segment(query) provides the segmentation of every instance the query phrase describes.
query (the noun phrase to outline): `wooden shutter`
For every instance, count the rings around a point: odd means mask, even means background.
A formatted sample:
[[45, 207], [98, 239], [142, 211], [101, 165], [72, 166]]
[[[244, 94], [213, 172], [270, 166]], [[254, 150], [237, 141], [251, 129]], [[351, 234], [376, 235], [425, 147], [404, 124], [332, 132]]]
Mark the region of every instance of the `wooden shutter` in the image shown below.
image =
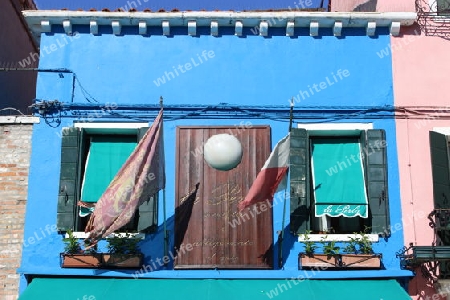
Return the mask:
[[450, 11], [450, 0], [437, 0], [437, 11], [438, 15], [443, 14], [448, 14]]
[[[175, 250], [177, 254], [175, 261], [175, 269], [195, 268], [204, 269], [218, 268], [239, 269], [272, 269], [273, 252], [272, 248], [273, 242], [272, 210], [267, 203], [259, 203], [249, 209], [244, 209], [241, 214], [236, 206], [245, 197], [249, 189], [270, 153], [270, 126], [254, 126], [250, 128], [245, 128], [218, 126], [203, 127], [177, 127], [176, 166]], [[212, 135], [226, 133], [235, 135], [243, 147], [243, 154], [241, 162], [236, 168], [228, 171], [221, 171], [211, 168], [205, 161], [203, 155], [203, 145]], [[259, 214], [254, 212], [256, 206], [259, 210]], [[262, 212], [262, 204], [266, 206]]]
[[[154, 195], [145, 202], [139, 206], [139, 215], [137, 229], [140, 232], [150, 233], [156, 231], [157, 227], [157, 208], [158, 196]], [[138, 141], [142, 139], [142, 138], [150, 127], [138, 128]]]
[[61, 158], [60, 181], [57, 211], [57, 225], [58, 231], [66, 231], [70, 229], [73, 230], [75, 223], [74, 221], [76, 212], [75, 205], [78, 199], [79, 183], [79, 171], [80, 149], [81, 136], [79, 128], [70, 127], [72, 128], [63, 128], [62, 144], [61, 151]]
[[310, 168], [309, 139], [307, 131], [304, 129], [292, 128], [290, 142], [290, 231], [295, 234], [304, 233], [305, 231], [310, 229], [310, 213], [311, 209], [310, 196]]
[[367, 187], [369, 207], [369, 217], [367, 220], [366, 225], [371, 227], [372, 233], [377, 233], [384, 236], [390, 235], [389, 229], [390, 223], [388, 191], [387, 158], [386, 151], [385, 130], [367, 130], [366, 137], [367, 138], [363, 153], [366, 161]]
[[431, 159], [432, 171], [433, 189], [434, 207], [437, 209], [450, 208], [450, 187], [449, 146], [449, 142], [447, 136], [444, 135], [437, 132], [432, 131], [429, 133], [430, 145]]

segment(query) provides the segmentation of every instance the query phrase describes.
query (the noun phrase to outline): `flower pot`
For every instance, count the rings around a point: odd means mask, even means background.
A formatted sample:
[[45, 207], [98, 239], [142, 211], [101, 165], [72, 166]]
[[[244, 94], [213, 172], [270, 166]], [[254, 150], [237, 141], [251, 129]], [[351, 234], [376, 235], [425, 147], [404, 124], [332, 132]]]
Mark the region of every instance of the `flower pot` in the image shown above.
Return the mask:
[[143, 260], [143, 254], [103, 254], [103, 266], [107, 268], [139, 268], [142, 266]]
[[381, 255], [377, 254], [342, 254], [341, 257], [341, 267], [348, 268], [380, 268], [381, 266]]
[[92, 254], [72, 254], [62, 253], [61, 256], [61, 262], [62, 260], [61, 266], [64, 268], [98, 268], [101, 264], [102, 259], [101, 254], [96, 253]]
[[337, 262], [336, 255], [317, 254], [307, 255], [304, 253], [300, 253], [299, 258], [299, 266], [301, 269], [306, 268], [325, 268], [323, 269], [330, 268], [334, 268], [337, 266]]

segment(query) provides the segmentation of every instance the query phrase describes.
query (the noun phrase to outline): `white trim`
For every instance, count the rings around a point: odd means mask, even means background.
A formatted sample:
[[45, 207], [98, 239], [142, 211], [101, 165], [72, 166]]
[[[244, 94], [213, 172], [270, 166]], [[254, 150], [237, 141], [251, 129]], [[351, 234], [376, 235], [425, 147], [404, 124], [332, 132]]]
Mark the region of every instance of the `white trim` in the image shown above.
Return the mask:
[[269, 23], [266, 21], [261, 21], [259, 25], [259, 28], [260, 36], [267, 36], [268, 34], [269, 27]]
[[240, 26], [258, 28], [262, 22], [267, 22], [270, 27], [288, 28], [288, 22], [294, 22], [294, 27], [311, 27], [313, 36], [317, 28], [334, 28], [336, 23], [339, 22], [338, 27], [366, 28], [370, 22], [370, 30], [376, 30], [371, 26], [382, 27], [391, 27], [392, 23], [408, 26], [412, 25], [416, 20], [417, 16], [415, 12], [309, 12], [302, 11], [258, 12], [242, 12], [222, 11], [206, 12], [202, 11], [182, 12], [113, 12], [67, 11], [27, 10], [22, 12], [30, 29], [38, 41], [41, 32], [51, 32], [53, 25], [62, 25], [64, 21], [69, 20], [71, 25], [90, 25], [93, 20], [99, 25], [115, 27], [114, 35], [120, 32], [120, 26], [135, 26], [139, 27], [139, 23], [146, 22], [147, 26], [163, 27], [163, 34], [168, 36], [169, 26], [187, 26], [191, 23], [190, 31], [193, 32], [192, 25], [194, 21], [197, 27], [211, 27], [212, 22], [216, 22], [218, 27], [235, 27], [235, 35], [240, 36]]
[[343, 25], [341, 21], [336, 21], [333, 28], [333, 32], [334, 36], [341, 36], [342, 32], [342, 29]]
[[286, 25], [286, 36], [293, 36], [294, 34], [295, 22], [293, 21], [288, 21]]
[[450, 136], [450, 127], [433, 127], [433, 130], [432, 131], [440, 133], [446, 135]]
[[98, 25], [97, 21], [90, 21], [89, 25], [90, 27], [90, 33], [94, 35], [97, 35], [98, 33]]
[[106, 134], [110, 135], [119, 134], [137, 134], [139, 128], [149, 127], [149, 123], [74, 123], [74, 127], [79, 128], [83, 128], [87, 134]]
[[[410, 26], [415, 22], [417, 15], [415, 12], [306, 12], [302, 11], [262, 12], [232, 12], [228, 11], [206, 12], [201, 11], [183, 12], [106, 12], [42, 10], [27, 10], [22, 12], [29, 25], [36, 25], [40, 23], [36, 20], [47, 20], [52, 24], [62, 24], [63, 20], [71, 19], [73, 25], [89, 25], [90, 20], [97, 20], [100, 25], [111, 25], [111, 18], [124, 24], [137, 26], [140, 21], [147, 21], [148, 26], [160, 26], [162, 20], [170, 20], [171, 26], [187, 26], [187, 20], [192, 21], [197, 21], [197, 26], [210, 26], [211, 21], [216, 21], [222, 26], [233, 27], [236, 20], [240, 20], [244, 22], [244, 26], [254, 27], [264, 20], [274, 20], [270, 27], [286, 27], [286, 22], [295, 20], [295, 27], [309, 27], [311, 20], [319, 22], [321, 27], [332, 27], [337, 19], [343, 22], [345, 27], [365, 27], [369, 21], [376, 22], [378, 26], [389, 26], [393, 22], [400, 22], [401, 25]], [[34, 26], [29, 26], [33, 29]]]
[[140, 21], [139, 24], [139, 34], [142, 35], [146, 35], [147, 33], [147, 23], [144, 21]]
[[84, 122], [74, 122], [74, 127], [81, 128], [85, 128], [106, 129], [135, 129], [149, 126], [149, 123], [104, 123]]
[[238, 36], [242, 36], [243, 26], [243, 25], [242, 21], [236, 21], [235, 24], [235, 35]]
[[314, 37], [319, 35], [319, 29], [320, 25], [318, 21], [311, 21], [309, 25], [310, 31], [310, 36]]
[[303, 128], [309, 130], [353, 130], [355, 129], [360, 130], [364, 130], [373, 129], [373, 124], [371, 123], [299, 123], [297, 128]]
[[[339, 241], [346, 242], [347, 242], [351, 240], [351, 238], [359, 238], [363, 237], [359, 234], [308, 234], [309, 241], [315, 242], [319, 242], [326, 241], [324, 242], [332, 241], [341, 242]], [[368, 240], [372, 242], [378, 242], [379, 238], [378, 234], [367, 234], [364, 236], [367, 236]], [[302, 233], [298, 238], [298, 242], [303, 242], [305, 241], [304, 236]]]
[[346, 135], [355, 136], [359, 135], [361, 131], [370, 130], [368, 129], [373, 129], [373, 123], [299, 123], [297, 127], [302, 128], [308, 130], [309, 136], [333, 136]]
[[27, 116], [0, 116], [0, 124], [36, 124], [40, 123], [40, 119], [39, 117]]
[[[89, 233], [83, 232], [73, 232], [73, 236], [78, 239], [85, 239], [89, 237]], [[129, 233], [130, 236], [136, 238], [143, 239], [141, 240], [145, 239], [145, 234], [143, 233]], [[125, 237], [127, 233], [113, 233], [109, 235], [105, 238], [111, 238], [115, 236], [121, 237]], [[65, 237], [65, 238], [69, 238], [69, 236], [66, 232]]]

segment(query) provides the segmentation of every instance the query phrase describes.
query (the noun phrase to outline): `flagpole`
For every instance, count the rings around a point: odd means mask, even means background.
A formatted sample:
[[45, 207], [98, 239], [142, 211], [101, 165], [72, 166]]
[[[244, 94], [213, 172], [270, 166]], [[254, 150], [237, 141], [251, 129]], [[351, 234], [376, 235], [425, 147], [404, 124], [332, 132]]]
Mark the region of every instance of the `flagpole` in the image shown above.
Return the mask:
[[[163, 195], [163, 228], [164, 248], [164, 257], [168, 257], [168, 237], [166, 219], [166, 191], [165, 186], [164, 184]], [[163, 121], [163, 115], [162, 113], [161, 132], [161, 142], [164, 144]], [[160, 96], [160, 105], [161, 111], [163, 108], [163, 98], [164, 97]], [[164, 266], [167, 266], [166, 260], [164, 260]], [[164, 171], [164, 176], [165, 176], [165, 172]], [[165, 178], [164, 177], [164, 182], [165, 180]], [[164, 145], [163, 147], [164, 150]]]
[[293, 120], [293, 115], [294, 101], [293, 103], [294, 99], [292, 98], [290, 105], [290, 115], [289, 128], [289, 132], [291, 132]]
[[[279, 260], [279, 266], [281, 269], [283, 262], [283, 248], [282, 246], [284, 238], [284, 232], [286, 213], [286, 209], [287, 189], [287, 185], [284, 192], [283, 217], [282, 215], [282, 228], [280, 233], [279, 242], [279, 256], [278, 254]], [[289, 132], [291, 132], [293, 120], [293, 109], [294, 105], [293, 98], [290, 105], [289, 127]], [[287, 172], [286, 177], [288, 174]]]

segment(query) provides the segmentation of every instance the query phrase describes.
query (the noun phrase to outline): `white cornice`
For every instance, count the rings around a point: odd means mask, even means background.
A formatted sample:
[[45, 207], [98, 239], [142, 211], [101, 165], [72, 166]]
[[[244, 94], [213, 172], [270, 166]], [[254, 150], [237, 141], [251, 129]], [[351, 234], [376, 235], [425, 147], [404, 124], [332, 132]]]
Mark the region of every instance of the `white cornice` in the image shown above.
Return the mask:
[[36, 124], [40, 122], [40, 121], [39, 117], [29, 116], [0, 116], [0, 124]]
[[89, 25], [93, 34], [97, 32], [99, 26], [111, 26], [114, 30], [114, 34], [120, 34], [121, 28], [127, 26], [137, 26], [141, 34], [146, 34], [146, 27], [162, 27], [165, 33], [170, 33], [170, 27], [177, 26], [188, 26], [190, 36], [196, 32], [196, 27], [210, 27], [212, 35], [217, 35], [217, 31], [220, 31], [220, 27], [235, 27], [235, 35], [240, 35], [242, 27], [258, 28], [263, 36], [267, 34], [266, 29], [275, 27], [286, 29], [286, 35], [291, 37], [293, 28], [298, 27], [310, 28], [311, 35], [316, 36], [318, 28], [333, 28], [334, 35], [340, 35], [342, 28], [365, 28], [368, 35], [372, 35], [377, 27], [389, 27], [391, 34], [398, 35], [400, 26], [408, 26], [413, 24], [417, 17], [415, 12], [395, 12], [373, 13], [347, 12], [312, 12], [294, 11], [272, 12], [237, 12], [229, 11], [207, 12], [202, 11], [184, 12], [129, 12], [51, 11], [40, 10], [34, 11], [26, 10], [23, 14], [31, 31], [37, 37], [43, 32], [50, 32], [53, 25], [61, 25], [69, 34], [73, 25]]

